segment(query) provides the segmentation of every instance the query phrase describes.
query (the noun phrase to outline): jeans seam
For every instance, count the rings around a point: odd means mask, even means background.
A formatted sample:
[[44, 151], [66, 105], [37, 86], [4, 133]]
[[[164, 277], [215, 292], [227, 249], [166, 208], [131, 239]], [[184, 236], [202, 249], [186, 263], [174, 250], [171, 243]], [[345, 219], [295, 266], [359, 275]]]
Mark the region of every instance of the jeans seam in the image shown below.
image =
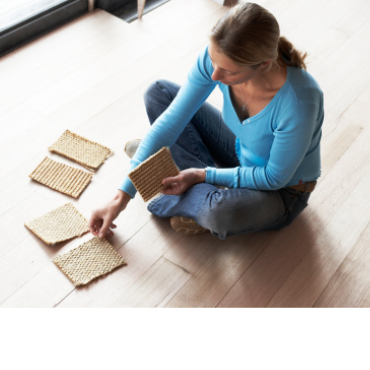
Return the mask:
[[206, 130], [209, 135], [213, 140], [224, 152], [226, 154], [229, 156], [238, 163], [240, 164], [239, 160], [237, 157], [236, 152], [235, 155], [230, 155], [229, 151], [222, 145], [220, 143], [212, 132], [211, 132], [194, 116], [191, 120], [195, 120], [198, 124], [198, 126], [202, 127]]
[[156, 198], [149, 203], [147, 207], [148, 210], [155, 204], [165, 196], [166, 195], [162, 194]]
[[196, 156], [201, 162], [205, 162], [202, 159], [200, 154], [201, 152], [198, 142], [195, 138], [194, 133], [193, 135], [192, 129], [188, 124], [186, 127], [188, 131], [189, 135], [193, 147], [197, 152], [196, 151]]

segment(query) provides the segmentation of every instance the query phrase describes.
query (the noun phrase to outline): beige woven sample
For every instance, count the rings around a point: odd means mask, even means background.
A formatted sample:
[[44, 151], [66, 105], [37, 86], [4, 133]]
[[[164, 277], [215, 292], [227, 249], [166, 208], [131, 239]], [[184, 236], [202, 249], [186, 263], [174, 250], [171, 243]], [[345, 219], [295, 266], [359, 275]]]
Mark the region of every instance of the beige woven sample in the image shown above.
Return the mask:
[[53, 245], [57, 243], [65, 241], [84, 234], [89, 231], [88, 222], [83, 216], [71, 203], [68, 203], [28, 222], [25, 222], [25, 226], [48, 245]]
[[54, 144], [48, 148], [51, 151], [66, 157], [86, 167], [91, 170], [96, 170], [107, 158], [114, 153], [109, 148], [80, 136], [67, 130], [66, 130]]
[[87, 186], [91, 180], [93, 175], [79, 169], [69, 166], [46, 157], [29, 176], [34, 180], [39, 182], [53, 189], [76, 198], [78, 198], [82, 192]]
[[78, 247], [62, 255], [55, 257], [53, 261], [67, 276], [72, 281], [75, 286], [87, 285], [89, 282], [98, 277], [106, 274], [121, 266], [126, 265], [126, 262], [110, 244], [107, 240], [95, 237], [84, 243]]
[[177, 167], [173, 160], [169, 149], [165, 147], [163, 148], [143, 162], [132, 171], [128, 175], [134, 185], [145, 202], [149, 200], [163, 189], [162, 180], [167, 177], [175, 176], [180, 173]]

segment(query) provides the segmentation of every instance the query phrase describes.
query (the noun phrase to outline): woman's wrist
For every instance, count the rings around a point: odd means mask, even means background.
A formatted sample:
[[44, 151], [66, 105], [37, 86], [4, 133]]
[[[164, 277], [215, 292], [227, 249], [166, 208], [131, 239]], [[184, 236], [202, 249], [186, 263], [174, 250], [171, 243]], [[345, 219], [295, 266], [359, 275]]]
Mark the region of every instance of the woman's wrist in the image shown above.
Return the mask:
[[198, 175], [199, 181], [200, 183], [204, 183], [206, 178], [206, 169], [199, 169], [198, 171]]
[[120, 211], [124, 210], [129, 202], [132, 198], [129, 194], [119, 189], [114, 199], [114, 201], [116, 201], [119, 207]]

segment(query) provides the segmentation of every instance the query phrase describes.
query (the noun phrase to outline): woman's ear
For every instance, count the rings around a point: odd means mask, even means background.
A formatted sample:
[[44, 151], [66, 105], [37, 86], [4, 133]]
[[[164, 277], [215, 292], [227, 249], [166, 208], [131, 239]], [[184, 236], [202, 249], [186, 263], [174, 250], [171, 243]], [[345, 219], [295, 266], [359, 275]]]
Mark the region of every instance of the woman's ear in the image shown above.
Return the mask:
[[260, 63], [259, 67], [258, 67], [260, 71], [266, 71], [266, 72], [270, 71], [273, 65], [273, 63], [270, 59], [269, 61], [267, 61]]
[[268, 67], [272, 62], [271, 60], [267, 61], [261, 63], [261, 68], [264, 69]]

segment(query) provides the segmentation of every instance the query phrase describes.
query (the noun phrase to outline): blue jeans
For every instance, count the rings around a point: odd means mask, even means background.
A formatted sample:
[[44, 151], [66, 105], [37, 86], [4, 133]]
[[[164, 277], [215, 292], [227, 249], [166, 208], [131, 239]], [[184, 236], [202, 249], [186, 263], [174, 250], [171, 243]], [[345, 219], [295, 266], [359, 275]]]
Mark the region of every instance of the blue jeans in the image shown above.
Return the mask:
[[[309, 194], [300, 192], [287, 188], [271, 191], [264, 191], [245, 189], [223, 189], [207, 183], [201, 183], [193, 186], [180, 196], [168, 195], [162, 195], [150, 202], [147, 209], [156, 216], [163, 217], [183, 216], [192, 218], [200, 225], [221, 239], [225, 239], [229, 236], [260, 231], [277, 230], [291, 223], [307, 205]], [[235, 136], [227, 127], [222, 118], [221, 112], [209, 104], [205, 102], [193, 117], [175, 143], [170, 149], [174, 160], [179, 169], [212, 167], [231, 168], [240, 166], [235, 150]], [[151, 124], [165, 111], [176, 95], [180, 87], [170, 81], [160, 80], [152, 84], [145, 94], [144, 99], [149, 120]]]

